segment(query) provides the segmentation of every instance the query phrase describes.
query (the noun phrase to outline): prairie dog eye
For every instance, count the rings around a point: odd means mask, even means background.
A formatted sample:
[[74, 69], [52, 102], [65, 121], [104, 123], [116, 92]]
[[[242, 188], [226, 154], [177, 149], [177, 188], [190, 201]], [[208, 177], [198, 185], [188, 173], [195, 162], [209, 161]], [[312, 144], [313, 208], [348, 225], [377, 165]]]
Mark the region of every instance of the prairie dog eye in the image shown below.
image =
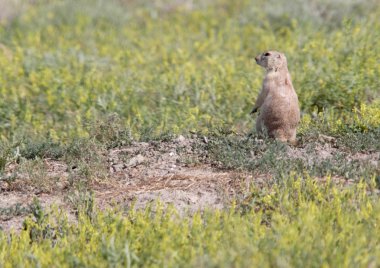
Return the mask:
[[272, 55], [268, 52], [267, 52], [263, 55], [265, 56], [269, 56]]

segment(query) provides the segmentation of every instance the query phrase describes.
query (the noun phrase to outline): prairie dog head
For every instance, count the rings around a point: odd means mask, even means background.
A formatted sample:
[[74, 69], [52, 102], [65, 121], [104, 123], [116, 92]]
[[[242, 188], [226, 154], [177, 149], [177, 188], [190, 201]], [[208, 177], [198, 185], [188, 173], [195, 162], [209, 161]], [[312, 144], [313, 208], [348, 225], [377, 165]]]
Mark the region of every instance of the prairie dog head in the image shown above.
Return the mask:
[[272, 71], [272, 70], [276, 72], [279, 70], [283, 69], [287, 69], [287, 62], [286, 58], [284, 54], [276, 51], [267, 51], [255, 57], [256, 63], [264, 68], [268, 71]]

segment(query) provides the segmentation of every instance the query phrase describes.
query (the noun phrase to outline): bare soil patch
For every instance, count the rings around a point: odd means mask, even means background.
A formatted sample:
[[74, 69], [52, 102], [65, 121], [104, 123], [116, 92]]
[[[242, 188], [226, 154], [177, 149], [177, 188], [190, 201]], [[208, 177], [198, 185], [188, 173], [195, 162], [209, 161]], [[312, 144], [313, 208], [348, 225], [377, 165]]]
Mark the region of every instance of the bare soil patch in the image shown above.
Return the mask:
[[[132, 142], [130, 145], [108, 150], [103, 156], [104, 160], [101, 164], [107, 178], [95, 179], [86, 187], [93, 192], [96, 205], [102, 209], [115, 206], [119, 206], [127, 208], [133, 205], [137, 209], [143, 208], [152, 203], [159, 200], [166, 205], [172, 205], [181, 213], [191, 213], [208, 208], [213, 209], [222, 209], [229, 205], [232, 199], [241, 198], [248, 192], [253, 182], [258, 185], [266, 183], [273, 176], [268, 172], [260, 172], [226, 169], [210, 160], [207, 152], [199, 149], [199, 143], [208, 144], [207, 138], [186, 138], [180, 136], [175, 140], [164, 142]], [[46, 207], [55, 204], [73, 214], [75, 210], [72, 197], [78, 189], [74, 189], [73, 180], [80, 179], [80, 167], [60, 161], [48, 159], [42, 159], [36, 168], [32, 166], [30, 172], [25, 167], [19, 168], [20, 164], [12, 163], [7, 165], [4, 178], [0, 182], [0, 227], [5, 230], [21, 228], [24, 217], [30, 212], [28, 208], [32, 203], [34, 198], [38, 198], [42, 206]], [[323, 162], [341, 152], [330, 143], [321, 142], [311, 147], [306, 145], [302, 148], [287, 147], [287, 154], [290, 159], [299, 159], [303, 161]], [[356, 153], [343, 155], [348, 161], [355, 160], [366, 162], [379, 168], [380, 152]], [[43, 177], [42, 183], [53, 182], [49, 187], [36, 187], [38, 180]], [[336, 180], [341, 180], [348, 185], [353, 181], [334, 176]], [[252, 157], [258, 157], [252, 152]]]

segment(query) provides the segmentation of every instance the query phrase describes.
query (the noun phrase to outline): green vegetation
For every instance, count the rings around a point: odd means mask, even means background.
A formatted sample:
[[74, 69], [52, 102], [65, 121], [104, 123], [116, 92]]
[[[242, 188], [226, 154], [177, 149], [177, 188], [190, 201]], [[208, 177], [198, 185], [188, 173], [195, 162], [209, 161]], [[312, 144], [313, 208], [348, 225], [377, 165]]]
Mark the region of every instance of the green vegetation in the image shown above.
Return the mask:
[[[84, 137], [88, 135], [85, 125], [113, 113], [117, 113], [124, 124], [130, 128], [137, 137], [146, 128], [155, 134], [167, 131], [184, 133], [189, 130], [199, 130], [226, 124], [241, 130], [248, 130], [252, 124], [248, 114], [261, 85], [263, 71], [252, 60], [255, 55], [269, 48], [277, 49], [286, 53], [296, 89], [299, 95], [302, 111], [306, 113], [328, 109], [337, 110], [339, 117], [364, 103], [371, 102], [379, 96], [379, 54], [380, 24], [378, 20], [379, 8], [375, 1], [339, 1], [329, 9], [324, 7], [323, 1], [316, 1], [314, 10], [289, 11], [287, 1], [272, 3], [268, 1], [195, 1], [192, 8], [174, 1], [163, 4], [140, 1], [130, 5], [128, 1], [81, 1], [39, 1], [20, 16], [9, 22], [3, 22], [0, 28], [0, 98], [1, 138], [11, 141], [20, 136], [47, 136], [56, 141], [66, 142], [75, 137]], [[289, 13], [280, 13], [283, 8]]]
[[18, 234], [11, 234], [9, 238], [0, 232], [0, 261], [7, 267], [14, 267], [21, 264], [32, 267], [68, 266], [73, 267], [225, 267], [321, 267], [327, 264], [332, 267], [361, 267], [376, 266], [380, 260], [379, 250], [380, 236], [378, 225], [380, 220], [380, 199], [371, 190], [367, 193], [366, 189], [374, 186], [359, 183], [350, 189], [343, 189], [329, 181], [322, 185], [312, 179], [302, 180], [293, 178], [275, 185], [252, 190], [252, 194], [242, 199], [227, 211], [210, 211], [183, 218], [178, 216], [173, 209], [164, 209], [160, 204], [139, 212], [130, 209], [123, 217], [120, 211], [97, 212], [89, 201], [78, 216], [78, 223], [72, 223], [62, 214], [56, 210], [49, 216], [36, 202], [32, 208], [34, 216], [24, 222], [25, 230]]
[[[376, 267], [380, 265], [380, 199], [379, 195], [380, 181], [380, 45], [380, 7], [376, 0], [301, 1], [269, 0], [207, 0], [203, 1], [97, 0], [61, 1], [37, 0], [24, 5], [23, 10], [7, 18], [0, 13], [0, 180], [15, 190], [29, 183], [42, 192], [56, 192], [56, 181], [47, 174], [45, 159], [59, 160], [69, 168], [68, 200], [75, 211], [75, 219], [69, 219], [65, 211], [44, 209], [39, 203], [0, 207], [0, 220], [30, 214], [21, 232], [0, 232], [0, 267], [212, 267]], [[228, 209], [207, 211], [184, 215], [159, 203], [142, 211], [122, 207], [100, 212], [91, 193], [91, 183], [109, 179], [107, 153], [110, 149], [130, 145], [135, 141], [161, 143], [174, 140], [180, 134], [193, 139], [191, 156], [176, 148], [182, 162], [194, 165], [207, 164], [214, 168], [248, 173], [254, 176], [268, 175], [264, 185], [253, 184], [248, 193], [239, 193]], [[253, 129], [254, 120], [248, 115], [261, 86], [264, 71], [251, 60], [266, 49], [276, 49], [286, 54], [294, 85], [300, 100], [302, 118], [298, 133], [299, 149], [269, 140], [258, 140]], [[333, 156], [323, 159], [319, 154], [323, 149]], [[27, 174], [29, 179], [20, 184], [20, 175]], [[10, 164], [17, 166], [12, 172], [5, 172]]]

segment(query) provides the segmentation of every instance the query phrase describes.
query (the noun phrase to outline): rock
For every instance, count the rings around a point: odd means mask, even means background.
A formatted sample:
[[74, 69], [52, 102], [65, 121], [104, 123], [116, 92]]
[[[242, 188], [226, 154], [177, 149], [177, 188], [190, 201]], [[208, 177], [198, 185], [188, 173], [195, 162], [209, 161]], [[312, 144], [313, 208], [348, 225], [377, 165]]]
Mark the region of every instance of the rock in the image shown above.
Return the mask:
[[184, 136], [180, 135], [175, 139], [175, 142], [180, 143], [184, 142], [185, 140], [186, 142], [186, 138]]
[[124, 164], [117, 164], [112, 166], [114, 171], [115, 172], [119, 172], [123, 170], [124, 166]]
[[319, 134], [318, 139], [320, 142], [335, 142], [336, 140], [336, 138], [329, 136], [321, 134]]
[[134, 157], [129, 160], [128, 166], [133, 167], [141, 164], [145, 161], [145, 157], [140, 154]]
[[137, 142], [135, 141], [130, 144], [133, 146], [141, 147], [145, 147], [149, 146], [149, 143], [145, 142]]

